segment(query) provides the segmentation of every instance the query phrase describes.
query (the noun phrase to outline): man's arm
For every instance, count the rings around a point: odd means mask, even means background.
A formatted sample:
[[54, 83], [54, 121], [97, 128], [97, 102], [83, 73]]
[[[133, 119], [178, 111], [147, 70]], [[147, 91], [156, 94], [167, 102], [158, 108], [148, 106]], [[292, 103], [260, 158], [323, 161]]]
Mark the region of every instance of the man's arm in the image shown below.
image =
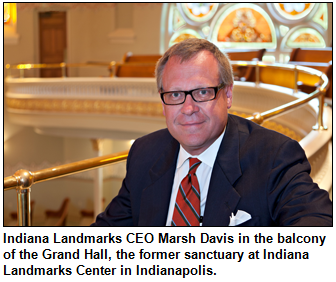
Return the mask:
[[272, 170], [268, 182], [269, 191], [268, 196], [269, 209], [273, 219], [279, 226], [332, 226], [332, 204], [329, 198], [327, 191], [320, 189], [316, 183], [314, 183], [309, 175], [310, 171], [310, 165], [301, 146], [295, 141], [288, 139], [280, 148], [274, 160]]
[[[104, 212], [100, 213], [96, 218], [96, 221], [90, 226], [132, 226], [134, 225], [132, 217], [132, 213], [130, 196], [130, 192], [127, 186], [127, 172], [126, 176], [122, 183], [122, 186], [118, 194], [110, 203], [106, 208]], [[129, 152], [126, 168], [128, 172], [131, 156], [133, 151], [132, 147]]]
[[118, 194], [111, 202], [106, 208], [105, 211], [98, 215], [95, 222], [90, 226], [133, 226], [132, 213], [130, 202], [130, 195], [125, 183], [125, 179], [124, 178], [122, 186]]

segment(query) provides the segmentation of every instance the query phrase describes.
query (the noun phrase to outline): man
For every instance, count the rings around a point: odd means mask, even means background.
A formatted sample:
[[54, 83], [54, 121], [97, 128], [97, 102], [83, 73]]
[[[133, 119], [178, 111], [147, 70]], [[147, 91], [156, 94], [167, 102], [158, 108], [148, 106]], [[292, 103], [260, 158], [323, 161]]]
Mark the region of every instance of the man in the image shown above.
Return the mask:
[[157, 63], [156, 77], [168, 129], [161, 130], [138, 139], [134, 143], [130, 151], [127, 163], [127, 173], [118, 196], [114, 198], [104, 212], [98, 216], [93, 226], [232, 226], [236, 225], [243, 226], [316, 226], [332, 224], [331, 205], [327, 192], [320, 189], [312, 181], [309, 175], [310, 166], [302, 149], [298, 143], [278, 133], [261, 127], [249, 121], [226, 113], [232, 104], [232, 92], [233, 86], [232, 69], [228, 59], [215, 45], [203, 39], [188, 39], [171, 47]]

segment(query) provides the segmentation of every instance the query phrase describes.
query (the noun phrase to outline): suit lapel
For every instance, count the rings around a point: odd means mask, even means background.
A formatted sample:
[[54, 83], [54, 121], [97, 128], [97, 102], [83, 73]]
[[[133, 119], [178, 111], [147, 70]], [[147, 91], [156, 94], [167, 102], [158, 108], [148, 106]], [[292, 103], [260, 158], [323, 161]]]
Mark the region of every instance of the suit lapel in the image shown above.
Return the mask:
[[239, 161], [239, 134], [238, 125], [234, 119], [229, 114], [228, 122], [223, 140], [218, 152], [212, 173], [207, 198], [203, 222], [203, 226], [228, 226], [231, 214], [235, 209], [240, 199], [239, 193], [235, 190], [233, 186], [235, 182], [242, 174]]
[[173, 137], [172, 140], [160, 156], [149, 172], [152, 183], [144, 189], [142, 193], [140, 210], [139, 223], [140, 226], [165, 226], [167, 217], [171, 194], [179, 149], [179, 144]]
[[[211, 177], [203, 221], [203, 226], [228, 226], [231, 214], [235, 209], [240, 199], [240, 196], [233, 186], [235, 182], [242, 174], [239, 161], [239, 124], [229, 115], [226, 131], [215, 162]], [[142, 193], [139, 221], [139, 226], [165, 226], [168, 212], [179, 149], [179, 144], [173, 137], [172, 140], [160, 156], [149, 172], [152, 183], [144, 189]]]

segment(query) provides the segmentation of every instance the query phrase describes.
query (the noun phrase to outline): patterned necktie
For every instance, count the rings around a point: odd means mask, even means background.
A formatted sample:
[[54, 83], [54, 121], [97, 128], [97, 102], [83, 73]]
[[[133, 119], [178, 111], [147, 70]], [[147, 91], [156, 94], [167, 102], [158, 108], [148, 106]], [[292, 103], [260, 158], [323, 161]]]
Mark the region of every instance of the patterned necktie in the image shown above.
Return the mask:
[[196, 174], [195, 174], [198, 167], [201, 163], [197, 158], [189, 158], [189, 170], [187, 176], [182, 180], [177, 194], [175, 206], [172, 220], [171, 225], [174, 226], [199, 226], [200, 222], [200, 190], [198, 180]]

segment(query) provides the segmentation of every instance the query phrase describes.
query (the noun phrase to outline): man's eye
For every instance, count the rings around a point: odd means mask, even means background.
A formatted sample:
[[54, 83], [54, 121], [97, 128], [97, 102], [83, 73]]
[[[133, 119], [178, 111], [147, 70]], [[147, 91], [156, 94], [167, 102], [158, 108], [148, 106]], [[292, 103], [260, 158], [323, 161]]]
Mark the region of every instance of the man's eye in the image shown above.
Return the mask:
[[210, 94], [210, 90], [208, 89], [202, 89], [200, 90], [199, 90], [197, 94], [205, 96], [205, 95], [209, 95]]
[[174, 98], [178, 98], [182, 95], [178, 92], [173, 92], [175, 93], [171, 93], [171, 97]]

